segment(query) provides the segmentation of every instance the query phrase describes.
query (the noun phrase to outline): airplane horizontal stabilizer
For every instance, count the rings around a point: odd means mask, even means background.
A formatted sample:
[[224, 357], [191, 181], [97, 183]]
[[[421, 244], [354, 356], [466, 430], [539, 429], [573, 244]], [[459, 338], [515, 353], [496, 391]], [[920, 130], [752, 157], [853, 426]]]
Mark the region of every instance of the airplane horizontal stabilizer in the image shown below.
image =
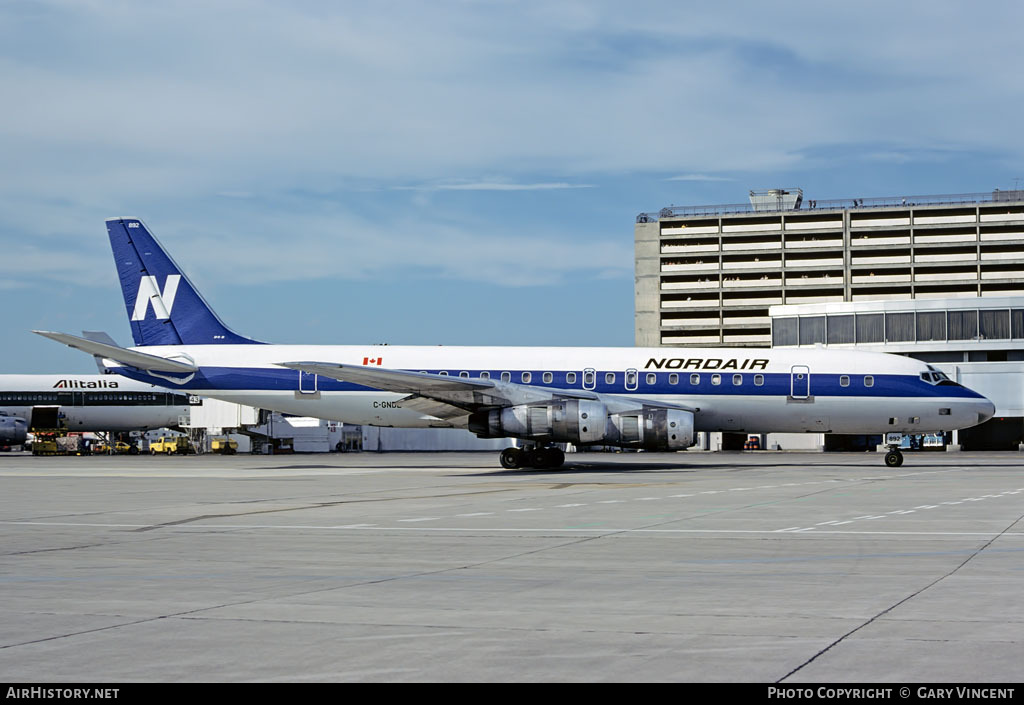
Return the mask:
[[69, 334], [36, 330], [35, 333], [95, 356], [113, 360], [129, 366], [144, 370], [185, 374], [197, 372], [198, 368], [194, 365], [150, 354], [143, 353]]

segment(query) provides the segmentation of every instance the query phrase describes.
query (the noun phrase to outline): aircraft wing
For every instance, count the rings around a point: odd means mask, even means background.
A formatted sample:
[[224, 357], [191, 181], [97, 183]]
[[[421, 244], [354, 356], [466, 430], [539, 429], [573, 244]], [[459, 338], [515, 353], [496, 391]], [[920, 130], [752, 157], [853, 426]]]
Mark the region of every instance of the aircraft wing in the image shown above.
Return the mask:
[[[284, 367], [381, 390], [409, 394], [409, 400], [419, 397], [443, 403], [460, 410], [460, 415], [483, 408], [500, 408], [514, 403], [551, 398], [551, 394], [537, 394], [529, 392], [532, 387], [481, 379], [472, 379], [356, 365], [324, 362], [286, 362], [277, 364]], [[523, 391], [512, 389], [518, 387]]]
[[612, 412], [621, 412], [647, 406], [692, 411], [692, 407], [639, 397], [601, 394], [586, 390], [554, 388], [484, 379], [473, 379], [338, 363], [309, 361], [276, 363], [284, 367], [381, 390], [409, 394], [403, 401], [403, 406], [418, 409], [439, 418], [452, 418], [476, 411], [547, 401], [556, 398], [570, 398], [602, 400]]
[[199, 369], [195, 366], [184, 362], [127, 349], [114, 345], [68, 334], [36, 330], [35, 333], [95, 356], [116, 361], [126, 365], [144, 370], [184, 374], [194, 373]]

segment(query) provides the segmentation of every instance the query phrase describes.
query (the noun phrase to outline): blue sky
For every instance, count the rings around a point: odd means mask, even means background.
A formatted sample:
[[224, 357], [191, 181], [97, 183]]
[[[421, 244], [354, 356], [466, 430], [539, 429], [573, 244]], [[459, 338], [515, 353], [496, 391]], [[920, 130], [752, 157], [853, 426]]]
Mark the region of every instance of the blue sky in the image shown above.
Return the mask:
[[5, 303], [5, 372], [88, 372], [92, 359], [27, 332], [33, 328], [64, 331], [105, 330], [125, 345], [131, 338], [102, 220], [115, 215], [141, 216], [170, 250], [226, 323], [242, 333], [271, 342], [526, 345], [632, 345], [634, 216], [666, 206], [745, 202], [749, 189], [797, 185], [815, 199], [977, 192], [1024, 183], [1024, 98], [1019, 41], [1024, 5], [1012, 2], [705, 3], [653, 2], [165, 2], [7, 0], [0, 7], [0, 293]]

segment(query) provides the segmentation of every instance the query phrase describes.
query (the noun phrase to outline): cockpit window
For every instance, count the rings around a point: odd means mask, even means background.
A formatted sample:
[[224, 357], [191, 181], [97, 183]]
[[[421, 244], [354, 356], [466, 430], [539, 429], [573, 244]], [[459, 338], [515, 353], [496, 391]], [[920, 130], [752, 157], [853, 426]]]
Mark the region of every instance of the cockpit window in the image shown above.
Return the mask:
[[935, 385], [945, 381], [950, 381], [947, 375], [941, 371], [933, 370], [934, 371], [924, 372], [920, 374], [921, 379], [931, 384]]

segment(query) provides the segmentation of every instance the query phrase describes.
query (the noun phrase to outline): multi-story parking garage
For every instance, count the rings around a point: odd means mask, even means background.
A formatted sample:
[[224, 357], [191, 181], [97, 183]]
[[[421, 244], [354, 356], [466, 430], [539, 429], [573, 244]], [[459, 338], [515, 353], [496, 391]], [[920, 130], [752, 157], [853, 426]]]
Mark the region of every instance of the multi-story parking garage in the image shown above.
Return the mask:
[[[1024, 191], [973, 194], [807, 201], [800, 189], [752, 190], [750, 204], [674, 207], [639, 215], [635, 228], [636, 267], [635, 326], [637, 346], [858, 346], [905, 354], [936, 363], [991, 398], [997, 403], [997, 418], [961, 439], [968, 446], [1008, 447], [1023, 440], [1024, 394], [1020, 382], [1024, 367]], [[825, 448], [836, 442], [821, 437], [810, 442]]]

